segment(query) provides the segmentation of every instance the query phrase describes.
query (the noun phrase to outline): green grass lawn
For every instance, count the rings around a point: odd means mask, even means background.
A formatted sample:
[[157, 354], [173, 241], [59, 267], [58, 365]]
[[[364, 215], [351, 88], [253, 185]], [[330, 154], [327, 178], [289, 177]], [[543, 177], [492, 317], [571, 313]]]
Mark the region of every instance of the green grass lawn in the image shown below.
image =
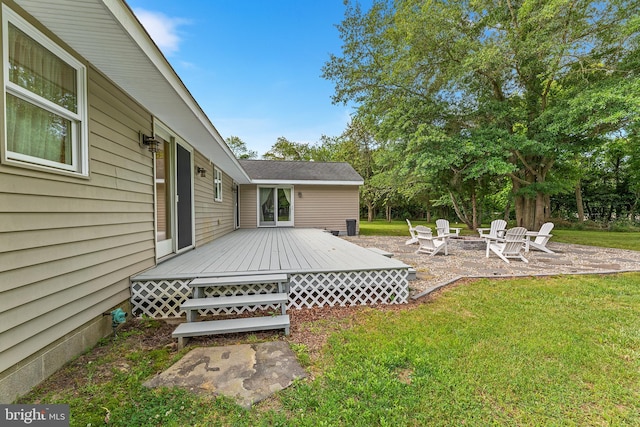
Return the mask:
[[[554, 228], [552, 232], [553, 236], [551, 241], [624, 249], [640, 250], [640, 232], [617, 232], [601, 231], [560, 229]], [[365, 220], [361, 220], [360, 225], [360, 235], [369, 235], [404, 236], [409, 237], [408, 228], [406, 221], [396, 221], [388, 222], [381, 220], [377, 220], [370, 223]], [[462, 228], [462, 235], [468, 235], [477, 236], [477, 232], [467, 229], [464, 224], [459, 224], [451, 223], [451, 227], [458, 227]], [[435, 230], [435, 223], [427, 223], [423, 221], [412, 221], [412, 226], [421, 225], [425, 225]]]
[[[529, 426], [552, 425], [583, 426], [606, 425], [640, 426], [640, 273], [605, 276], [570, 276], [539, 279], [480, 280], [449, 288], [432, 300], [405, 310], [361, 309], [353, 327], [331, 334], [320, 358], [308, 362], [317, 378], [296, 383], [265, 404], [246, 411], [225, 398], [207, 398], [182, 390], [149, 390], [141, 385], [148, 377], [172, 364], [179, 357], [166, 348], [132, 350], [123, 345], [127, 334], [121, 334], [116, 342], [106, 340], [94, 350], [101, 356], [62, 389], [42, 386], [20, 402], [70, 403], [73, 426], [101, 425], [108, 408], [112, 426], [286, 426], [397, 426], [508, 425]], [[308, 334], [327, 323], [300, 325]], [[107, 364], [125, 353], [125, 362]], [[130, 331], [135, 339], [142, 331]], [[304, 348], [297, 347], [304, 357]]]
[[640, 302], [640, 274], [614, 276], [571, 277], [529, 280], [480, 281], [450, 289], [432, 302], [417, 309], [390, 313], [370, 309], [357, 327], [334, 335], [329, 342], [324, 376], [314, 382], [300, 385], [284, 394], [283, 403], [295, 425], [527, 425], [640, 425]]

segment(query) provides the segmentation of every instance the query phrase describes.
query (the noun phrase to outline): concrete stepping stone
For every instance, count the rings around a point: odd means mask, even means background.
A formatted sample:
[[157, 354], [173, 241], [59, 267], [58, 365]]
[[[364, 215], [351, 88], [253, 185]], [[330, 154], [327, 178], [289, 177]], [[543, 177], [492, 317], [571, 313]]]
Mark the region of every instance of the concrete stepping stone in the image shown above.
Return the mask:
[[291, 385], [294, 379], [303, 378], [307, 376], [305, 371], [299, 364], [295, 355], [286, 342], [274, 341], [256, 344], [246, 344], [217, 347], [195, 348], [168, 369], [143, 384], [148, 387], [181, 387], [197, 393], [205, 393], [228, 396], [236, 400], [238, 404], [246, 408]]

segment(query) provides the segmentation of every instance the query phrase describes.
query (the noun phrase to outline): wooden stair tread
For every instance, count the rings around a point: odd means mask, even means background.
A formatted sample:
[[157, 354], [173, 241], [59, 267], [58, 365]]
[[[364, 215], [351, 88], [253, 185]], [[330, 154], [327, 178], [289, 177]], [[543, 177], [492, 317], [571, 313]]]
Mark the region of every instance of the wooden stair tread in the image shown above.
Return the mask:
[[205, 277], [194, 279], [187, 285], [191, 287], [209, 287], [233, 285], [255, 284], [284, 283], [289, 281], [287, 274], [265, 274], [261, 275], [247, 275], [239, 276], [217, 277], [213, 277], [209, 278]]
[[284, 328], [287, 333], [290, 323], [288, 315], [277, 315], [279, 316], [258, 317], [205, 321], [181, 323], [173, 332], [172, 337], [177, 338], [240, 332], [277, 329]]
[[270, 293], [268, 294], [238, 295], [239, 296], [226, 296], [202, 298], [194, 298], [187, 300], [181, 304], [181, 310], [188, 310], [205, 309], [225, 307], [249, 306], [271, 304], [280, 304], [288, 302], [288, 293]]

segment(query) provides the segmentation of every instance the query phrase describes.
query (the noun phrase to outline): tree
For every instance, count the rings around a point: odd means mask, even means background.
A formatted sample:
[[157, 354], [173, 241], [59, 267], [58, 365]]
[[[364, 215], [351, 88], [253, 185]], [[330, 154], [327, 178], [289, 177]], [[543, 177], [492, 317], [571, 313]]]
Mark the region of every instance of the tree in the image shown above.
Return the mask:
[[422, 156], [416, 163], [429, 163], [432, 169], [441, 172], [453, 168], [461, 172], [461, 182], [490, 181], [492, 176], [504, 175], [511, 180], [517, 224], [535, 230], [548, 218], [550, 196], [575, 188], [553, 173], [556, 163], [588, 151], [609, 135], [625, 129], [640, 118], [638, 7], [638, 1], [534, 0], [464, 1], [425, 0], [375, 0], [370, 10], [364, 13], [358, 4], [348, 3], [343, 22], [338, 26], [343, 43], [342, 56], [331, 55], [323, 70], [323, 76], [335, 83], [334, 103], [358, 103], [358, 115], [375, 124], [377, 139], [402, 142], [414, 148], [413, 155]]
[[309, 144], [303, 143], [299, 143], [290, 141], [284, 137], [279, 137], [276, 142], [269, 151], [262, 156], [264, 159], [273, 160], [305, 161], [313, 160], [313, 149]]
[[360, 196], [361, 204], [367, 207], [367, 218], [369, 222], [373, 221], [375, 214], [375, 209], [381, 198], [378, 186], [371, 180], [378, 172], [375, 154], [378, 148], [378, 144], [368, 125], [360, 120], [356, 117], [349, 122], [346, 129], [341, 136], [332, 140], [325, 140], [331, 146], [330, 150], [333, 154], [331, 160], [348, 162], [364, 179], [364, 185], [360, 187]]
[[245, 142], [236, 136], [229, 136], [225, 141], [227, 145], [238, 159], [257, 159], [258, 155], [257, 151], [249, 150]]

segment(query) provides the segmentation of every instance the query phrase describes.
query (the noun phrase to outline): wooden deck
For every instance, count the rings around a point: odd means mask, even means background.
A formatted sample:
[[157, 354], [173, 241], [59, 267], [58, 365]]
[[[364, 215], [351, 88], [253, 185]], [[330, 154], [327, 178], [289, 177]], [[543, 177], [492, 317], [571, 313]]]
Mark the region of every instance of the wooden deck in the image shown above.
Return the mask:
[[240, 229], [210, 243], [161, 263], [155, 267], [132, 278], [133, 281], [165, 279], [184, 279], [202, 277], [220, 277], [238, 274], [303, 273], [361, 271], [410, 268], [409, 266], [397, 260], [383, 256], [370, 250], [353, 244], [323, 231], [315, 229], [272, 228]]
[[[194, 279], [217, 278], [232, 280], [233, 276], [259, 276], [280, 273], [286, 274], [289, 279], [288, 308], [306, 308], [310, 307], [391, 304], [399, 304], [408, 302], [410, 266], [385, 254], [358, 246], [324, 231], [315, 229], [263, 228], [264, 229], [237, 230], [194, 250], [181, 254], [131, 278], [132, 309], [134, 313], [163, 318], [182, 317], [185, 313], [180, 307], [192, 294], [190, 284]], [[207, 297], [251, 295], [273, 292], [273, 284], [247, 284], [246, 286], [224, 287], [207, 290]], [[212, 308], [207, 313], [214, 314], [229, 314], [231, 309]], [[240, 307], [238, 313], [246, 308]]]

